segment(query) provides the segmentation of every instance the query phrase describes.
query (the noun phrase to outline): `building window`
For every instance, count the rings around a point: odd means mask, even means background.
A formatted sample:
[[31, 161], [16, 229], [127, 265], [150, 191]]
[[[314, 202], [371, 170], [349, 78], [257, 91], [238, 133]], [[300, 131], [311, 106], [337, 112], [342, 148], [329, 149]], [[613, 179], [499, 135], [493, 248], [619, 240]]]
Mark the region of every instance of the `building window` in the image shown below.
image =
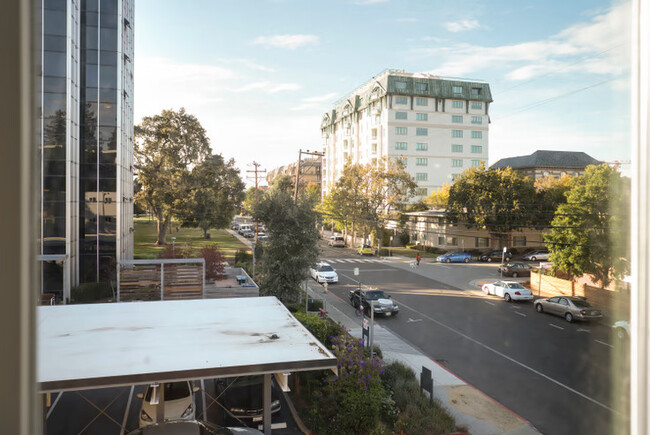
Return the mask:
[[416, 128], [416, 135], [419, 136], [428, 136], [428, 129], [426, 128]]
[[395, 119], [407, 120], [407, 112], [395, 112]]
[[456, 181], [456, 180], [461, 177], [459, 176], [462, 174], [460, 174], [454, 173], [456, 174], [451, 174], [451, 176], [452, 182]]
[[407, 87], [407, 83], [402, 81], [396, 81], [395, 84], [395, 88], [399, 90], [405, 90]]
[[428, 194], [428, 189], [426, 188], [417, 188], [416, 191], [416, 195], [421, 196], [427, 196]]
[[416, 150], [421, 151], [427, 151], [428, 149], [428, 144], [426, 143], [416, 143]]
[[377, 129], [375, 128], [374, 127], [371, 131], [371, 135], [372, 139], [376, 139], [377, 137]]
[[455, 108], [462, 109], [463, 107], [463, 101], [457, 100], [453, 100], [452, 103], [452, 107]]
[[447, 236], [445, 241], [447, 245], [456, 246], [458, 245], [458, 239], [455, 237]]
[[477, 96], [481, 95], [481, 88], [472, 88], [471, 91], [471, 95], [473, 96]]
[[428, 174], [426, 173], [416, 173], [416, 181], [427, 181], [428, 179]]
[[428, 87], [428, 84], [426, 83], [416, 83], [416, 90], [421, 91], [426, 91]]
[[416, 113], [416, 120], [419, 121], [428, 121], [428, 114], [426, 113]]
[[445, 240], [444, 236], [438, 236], [437, 241], [438, 239], [438, 245], [444, 245]]
[[416, 105], [421, 106], [428, 106], [428, 99], [426, 98], [419, 97], [417, 98], [416, 99]]
[[462, 167], [463, 165], [463, 160], [461, 159], [452, 159], [452, 167]]
[[489, 238], [480, 237], [476, 237], [475, 240], [475, 247], [478, 248], [485, 248], [489, 246]]
[[476, 139], [481, 139], [482, 137], [482, 131], [472, 131], [471, 134], [471, 138]]
[[462, 123], [463, 121], [463, 116], [459, 115], [452, 115], [452, 122], [455, 123]]
[[513, 246], [526, 246], [526, 236], [513, 236], [512, 242]]
[[452, 130], [451, 133], [452, 133], [452, 137], [457, 138], [462, 138], [463, 136], [463, 131], [461, 130]]
[[452, 88], [452, 92], [455, 94], [462, 94], [462, 87], [460, 86], [453, 86]]
[[395, 145], [395, 149], [400, 150], [406, 150], [407, 148], [407, 142], [396, 142]]
[[376, 143], [372, 143], [371, 147], [372, 153], [372, 154], [376, 154], [377, 152], [377, 145]]
[[428, 159], [426, 158], [416, 158], [416, 165], [419, 166], [427, 166], [428, 164]]
[[397, 158], [398, 161], [404, 165], [404, 167], [406, 167], [408, 162], [406, 157], [401, 156]]
[[398, 135], [407, 135], [407, 127], [395, 127], [395, 134]]
[[471, 148], [471, 152], [474, 153], [481, 153], [483, 152], [482, 147], [481, 145], [472, 145]]
[[471, 104], [471, 108], [474, 109], [483, 109], [482, 102], [472, 102]]
[[471, 160], [471, 166], [474, 167], [482, 166], [483, 162], [482, 160]]
[[349, 148], [348, 147], [348, 140], [344, 140], [343, 143], [344, 150], [345, 149]]
[[457, 153], [462, 153], [463, 151], [463, 145], [459, 144], [452, 144], [452, 152]]
[[395, 98], [395, 103], [398, 104], [407, 104], [407, 97], [402, 96], [398, 96], [396, 97]]
[[471, 119], [471, 123], [474, 124], [482, 124], [482, 117], [480, 116], [472, 116]]

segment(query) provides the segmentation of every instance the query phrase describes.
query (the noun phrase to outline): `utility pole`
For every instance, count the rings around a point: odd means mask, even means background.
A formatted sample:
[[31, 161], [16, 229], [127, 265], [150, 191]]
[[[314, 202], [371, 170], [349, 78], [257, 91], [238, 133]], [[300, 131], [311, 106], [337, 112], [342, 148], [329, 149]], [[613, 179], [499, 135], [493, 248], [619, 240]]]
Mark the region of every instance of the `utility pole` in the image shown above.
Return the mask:
[[[294, 200], [297, 203], [300, 178], [302, 162], [302, 154], [313, 156], [317, 156], [322, 159], [324, 152], [311, 152], [308, 150], [305, 151], [299, 150], [299, 156], [295, 179]], [[322, 167], [321, 172], [322, 174]]]
[[[254, 174], [255, 190], [255, 196], [254, 205], [256, 206], [258, 202], [258, 182], [260, 175], [266, 173], [266, 170], [261, 170], [258, 168], [262, 165], [254, 161], [253, 160], [252, 166], [255, 168], [252, 170], [248, 170], [245, 172]], [[255, 275], [255, 246], [256, 246], [259, 229], [259, 223], [255, 220], [255, 235], [252, 244], [252, 255], [253, 261], [252, 268], [253, 280]], [[251, 179], [251, 176], [246, 178]]]

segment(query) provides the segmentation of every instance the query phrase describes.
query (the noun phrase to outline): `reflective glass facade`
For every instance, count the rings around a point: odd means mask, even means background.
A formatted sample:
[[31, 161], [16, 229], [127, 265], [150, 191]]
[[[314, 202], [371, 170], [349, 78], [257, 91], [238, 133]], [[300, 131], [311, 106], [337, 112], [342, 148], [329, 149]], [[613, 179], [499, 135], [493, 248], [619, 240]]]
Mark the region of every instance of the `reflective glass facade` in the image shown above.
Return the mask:
[[[41, 195], [41, 254], [67, 255], [65, 262], [59, 262], [57, 269], [64, 269], [71, 286], [81, 282], [105, 281], [114, 277], [116, 259], [132, 257], [132, 166], [133, 122], [132, 106], [133, 84], [132, 64], [133, 52], [133, 2], [125, 0], [44, 0], [42, 19], [42, 134], [40, 147], [42, 160]], [[61, 277], [49, 270], [53, 268], [51, 263], [43, 263], [43, 291], [61, 291], [66, 284]]]

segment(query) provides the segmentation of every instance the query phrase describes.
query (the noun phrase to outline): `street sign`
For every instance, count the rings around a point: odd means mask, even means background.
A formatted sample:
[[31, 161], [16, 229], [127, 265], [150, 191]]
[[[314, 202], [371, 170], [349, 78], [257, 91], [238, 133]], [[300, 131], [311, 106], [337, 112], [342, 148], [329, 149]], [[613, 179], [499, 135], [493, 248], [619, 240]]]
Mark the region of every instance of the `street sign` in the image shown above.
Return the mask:
[[357, 276], [359, 275], [359, 269], [360, 268], [356, 267], [354, 269], [354, 275]]

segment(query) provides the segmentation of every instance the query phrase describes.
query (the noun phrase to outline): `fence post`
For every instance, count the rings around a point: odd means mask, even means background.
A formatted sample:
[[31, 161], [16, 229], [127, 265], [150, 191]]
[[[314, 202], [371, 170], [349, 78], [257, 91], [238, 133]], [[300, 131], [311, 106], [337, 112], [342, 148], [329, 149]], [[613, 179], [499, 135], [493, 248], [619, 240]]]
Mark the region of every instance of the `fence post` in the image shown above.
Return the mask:
[[161, 285], [161, 301], [164, 300], [164, 263], [161, 263], [161, 279], [160, 277]]

